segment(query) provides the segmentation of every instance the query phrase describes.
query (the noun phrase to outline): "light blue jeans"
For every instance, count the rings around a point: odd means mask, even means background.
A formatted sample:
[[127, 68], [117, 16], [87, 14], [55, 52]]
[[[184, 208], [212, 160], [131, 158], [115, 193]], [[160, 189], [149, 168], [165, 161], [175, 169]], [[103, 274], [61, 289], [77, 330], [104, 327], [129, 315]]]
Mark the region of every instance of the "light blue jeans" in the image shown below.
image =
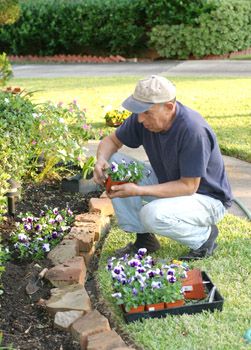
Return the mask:
[[[199, 249], [207, 240], [211, 231], [211, 225], [217, 224], [221, 220], [225, 214], [226, 210], [221, 201], [208, 196], [195, 193], [195, 194], [187, 196], [182, 196], [171, 198], [161, 198], [149, 196], [145, 197], [136, 196], [132, 197], [111, 199], [117, 219], [119, 227], [127, 232], [143, 233], [148, 232], [167, 237], [172, 239], [193, 249]], [[145, 176], [139, 184], [143, 186], [158, 184], [158, 180], [153, 170], [149, 164], [144, 163], [145, 168], [152, 171], [149, 176]], [[110, 160], [120, 163], [123, 158], [127, 162], [135, 159], [121, 153], [115, 153]]]

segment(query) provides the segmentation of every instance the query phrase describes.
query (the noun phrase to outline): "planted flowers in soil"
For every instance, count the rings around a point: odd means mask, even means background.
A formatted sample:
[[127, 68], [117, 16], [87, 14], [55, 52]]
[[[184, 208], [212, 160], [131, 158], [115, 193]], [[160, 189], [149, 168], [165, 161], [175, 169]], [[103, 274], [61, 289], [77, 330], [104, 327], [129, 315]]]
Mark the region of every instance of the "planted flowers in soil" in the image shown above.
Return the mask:
[[172, 307], [173, 303], [179, 301], [180, 305], [184, 304], [184, 296], [182, 290], [182, 279], [186, 277], [186, 272], [188, 268], [187, 264], [183, 263], [173, 263], [169, 265], [163, 264], [159, 262], [155, 262], [151, 256], [147, 255], [147, 251], [145, 248], [141, 248], [133, 258], [126, 254], [123, 258], [117, 259], [114, 257], [110, 258], [108, 262], [107, 269], [111, 273], [112, 279], [112, 284], [114, 292], [112, 295], [115, 299], [118, 305], [123, 305], [126, 312], [141, 312], [135, 308], [142, 307], [142, 311], [144, 311], [146, 305], [148, 310], [155, 310], [159, 307], [156, 304], [162, 303], [162, 308], [167, 307]]
[[112, 162], [110, 166], [106, 171], [106, 172], [108, 176], [106, 183], [106, 191], [109, 192], [110, 190], [112, 185], [117, 185], [126, 183], [130, 182], [132, 183], [136, 183], [142, 179], [144, 175], [144, 166], [140, 163], [135, 161], [131, 161], [128, 163], [124, 160], [123, 159], [121, 163]]
[[73, 221], [73, 213], [69, 208], [62, 210], [58, 210], [58, 208], [50, 209], [46, 208], [45, 212], [42, 210], [39, 217], [34, 217], [31, 213], [27, 213], [22, 217], [20, 215], [21, 222], [16, 223], [16, 230], [11, 235], [11, 242], [13, 243], [14, 253], [21, 259], [25, 259], [29, 258], [36, 259], [41, 259], [55, 246], [62, 240], [64, 236], [70, 230], [70, 225]]

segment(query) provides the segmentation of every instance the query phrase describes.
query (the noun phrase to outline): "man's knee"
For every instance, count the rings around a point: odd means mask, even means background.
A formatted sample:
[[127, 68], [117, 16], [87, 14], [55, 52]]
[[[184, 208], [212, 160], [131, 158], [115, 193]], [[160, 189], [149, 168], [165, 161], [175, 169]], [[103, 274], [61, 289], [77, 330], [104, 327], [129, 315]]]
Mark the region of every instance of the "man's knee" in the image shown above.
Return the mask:
[[147, 230], [147, 231], [151, 232], [155, 232], [157, 233], [159, 229], [163, 229], [164, 228], [167, 230], [171, 230], [179, 224], [180, 220], [176, 217], [164, 210], [158, 206], [153, 202], [150, 203], [145, 205], [141, 210], [139, 214], [141, 222]]

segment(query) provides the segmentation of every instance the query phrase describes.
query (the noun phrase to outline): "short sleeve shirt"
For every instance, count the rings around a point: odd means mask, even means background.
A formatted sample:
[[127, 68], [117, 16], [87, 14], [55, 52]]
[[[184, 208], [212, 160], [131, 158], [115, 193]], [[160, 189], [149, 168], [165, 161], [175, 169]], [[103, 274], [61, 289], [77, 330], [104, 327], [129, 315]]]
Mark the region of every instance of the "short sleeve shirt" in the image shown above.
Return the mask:
[[201, 177], [200, 184], [197, 193], [210, 196], [220, 200], [227, 207], [231, 206], [232, 194], [225, 170], [223, 159], [214, 132], [202, 116], [195, 111], [177, 102], [176, 115], [171, 128], [164, 132], [152, 132], [146, 129], [143, 124], [138, 122], [138, 114], [132, 114], [116, 131], [117, 138], [125, 145], [132, 148], [136, 148], [142, 145], [146, 151], [149, 161], [157, 176], [159, 183], [163, 183], [180, 179], [182, 177]]

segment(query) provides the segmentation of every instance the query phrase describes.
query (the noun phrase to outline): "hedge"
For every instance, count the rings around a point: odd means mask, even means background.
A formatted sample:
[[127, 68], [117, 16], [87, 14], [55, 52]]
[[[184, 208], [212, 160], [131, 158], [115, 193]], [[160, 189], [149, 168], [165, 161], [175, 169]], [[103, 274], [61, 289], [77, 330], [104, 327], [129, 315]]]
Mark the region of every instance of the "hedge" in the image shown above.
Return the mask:
[[153, 28], [150, 37], [150, 41], [157, 51], [163, 57], [185, 59], [191, 56], [198, 58], [208, 55], [217, 55], [224, 54], [239, 50], [243, 50], [251, 46], [251, 2], [248, 0], [224, 0], [219, 2], [219, 7], [211, 11], [211, 13], [204, 13], [200, 15], [197, 21], [197, 25], [188, 25], [184, 24], [168, 26], [169, 25], [159, 25]]
[[141, 0], [137, 0], [133, 1], [129, 0], [78, 0], [71, 1], [67, 0], [23, 0], [21, 3], [21, 15], [19, 21], [10, 26], [8, 25], [0, 27], [0, 51], [4, 51], [10, 54], [18, 55], [35, 54], [43, 55], [66, 54], [96, 53], [117, 54], [128, 54], [143, 46], [146, 41], [144, 28], [141, 24], [141, 19], [144, 18], [144, 9], [141, 9]]
[[21, 0], [21, 15], [19, 21], [12, 25], [7, 25], [0, 27], [0, 50], [12, 55], [31, 55], [38, 54], [42, 56], [60, 54], [119, 54], [129, 56], [139, 52], [148, 47], [148, 39], [147, 34], [156, 24], [170, 24], [193, 23], [200, 14], [209, 11], [214, 5], [207, 0], [158, 0], [154, 1], [149, 0], [58, 0]]

